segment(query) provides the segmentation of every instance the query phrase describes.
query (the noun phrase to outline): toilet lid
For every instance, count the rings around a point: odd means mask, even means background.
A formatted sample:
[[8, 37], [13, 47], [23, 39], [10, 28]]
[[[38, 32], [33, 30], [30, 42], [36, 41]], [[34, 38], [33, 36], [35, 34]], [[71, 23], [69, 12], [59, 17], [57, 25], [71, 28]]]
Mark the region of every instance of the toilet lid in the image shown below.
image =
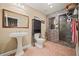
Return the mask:
[[34, 36], [35, 38], [39, 38], [40, 37], [40, 33], [35, 33]]

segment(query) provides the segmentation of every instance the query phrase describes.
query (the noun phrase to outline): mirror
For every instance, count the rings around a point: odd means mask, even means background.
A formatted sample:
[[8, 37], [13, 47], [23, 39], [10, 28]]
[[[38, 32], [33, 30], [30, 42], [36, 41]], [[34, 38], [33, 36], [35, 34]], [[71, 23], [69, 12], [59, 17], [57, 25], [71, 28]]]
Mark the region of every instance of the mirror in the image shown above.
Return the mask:
[[49, 17], [49, 28], [51, 29], [55, 29], [55, 23], [54, 25], [55, 17], [51, 17], [50, 19]]
[[6, 28], [28, 28], [29, 26], [29, 17], [25, 15], [24, 15], [14, 12], [7, 10], [3, 9], [3, 27]]

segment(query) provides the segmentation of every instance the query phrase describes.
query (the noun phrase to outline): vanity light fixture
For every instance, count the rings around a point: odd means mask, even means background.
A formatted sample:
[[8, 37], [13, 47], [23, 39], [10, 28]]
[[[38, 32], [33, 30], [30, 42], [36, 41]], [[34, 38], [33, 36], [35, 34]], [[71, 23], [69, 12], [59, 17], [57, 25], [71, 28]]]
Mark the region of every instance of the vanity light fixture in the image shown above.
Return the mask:
[[51, 9], [53, 7], [52, 4], [53, 3], [48, 3], [48, 5]]
[[50, 5], [49, 7], [52, 8], [54, 6]]
[[13, 4], [20, 8], [24, 9], [24, 5], [21, 3], [15, 3]]
[[52, 3], [48, 3], [48, 5], [52, 5]]

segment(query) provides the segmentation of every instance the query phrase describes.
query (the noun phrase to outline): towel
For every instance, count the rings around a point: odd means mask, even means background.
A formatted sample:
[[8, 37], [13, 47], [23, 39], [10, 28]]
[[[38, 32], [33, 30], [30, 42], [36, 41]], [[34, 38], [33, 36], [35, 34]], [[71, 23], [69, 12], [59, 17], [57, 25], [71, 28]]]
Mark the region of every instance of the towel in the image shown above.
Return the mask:
[[72, 19], [72, 24], [71, 22], [72, 26], [72, 43], [76, 44], [78, 39], [77, 35], [76, 24], [76, 19]]

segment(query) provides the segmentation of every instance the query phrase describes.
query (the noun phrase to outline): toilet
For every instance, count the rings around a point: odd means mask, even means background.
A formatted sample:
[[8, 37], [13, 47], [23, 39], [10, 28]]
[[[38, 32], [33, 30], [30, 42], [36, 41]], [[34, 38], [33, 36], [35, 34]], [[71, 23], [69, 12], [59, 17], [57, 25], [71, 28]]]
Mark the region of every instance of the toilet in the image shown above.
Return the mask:
[[35, 33], [34, 36], [35, 41], [36, 39], [35, 46], [39, 48], [43, 48], [45, 40], [46, 39], [40, 38], [40, 33]]

